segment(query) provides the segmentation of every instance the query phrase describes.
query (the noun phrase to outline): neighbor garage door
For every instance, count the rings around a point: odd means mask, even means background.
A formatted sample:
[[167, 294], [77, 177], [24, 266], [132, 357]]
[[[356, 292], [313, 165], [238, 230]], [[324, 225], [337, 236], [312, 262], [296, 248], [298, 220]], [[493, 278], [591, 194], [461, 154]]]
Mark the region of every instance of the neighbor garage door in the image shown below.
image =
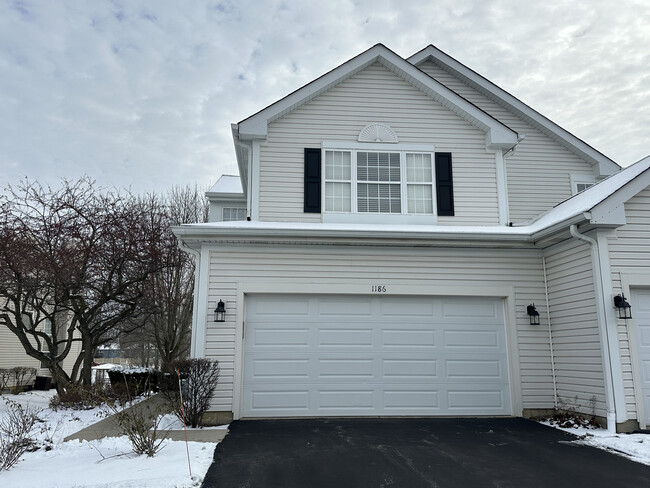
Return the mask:
[[250, 295], [246, 297], [242, 417], [405, 415], [511, 415], [503, 300], [490, 298], [452, 298], [373, 296]]
[[633, 308], [632, 312], [632, 316], [636, 326], [636, 336], [638, 359], [638, 371], [641, 381], [639, 387], [642, 397], [642, 401], [644, 408], [644, 414], [643, 419], [639, 419], [646, 429], [650, 426], [650, 289], [638, 289], [632, 291], [631, 303]]

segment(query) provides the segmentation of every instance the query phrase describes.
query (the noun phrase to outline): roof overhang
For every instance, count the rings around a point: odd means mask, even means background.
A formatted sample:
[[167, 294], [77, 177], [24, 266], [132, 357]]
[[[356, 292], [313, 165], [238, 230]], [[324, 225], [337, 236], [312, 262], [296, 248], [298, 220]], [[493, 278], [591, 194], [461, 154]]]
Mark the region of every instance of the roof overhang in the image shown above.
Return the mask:
[[592, 164], [596, 178], [604, 177], [620, 170], [620, 166], [610, 159], [580, 139], [556, 124], [490, 81], [432, 45], [430, 45], [407, 59], [413, 65], [418, 66], [429, 60], [452, 74], [482, 94], [516, 114], [522, 119], [548, 136], [569, 150]]

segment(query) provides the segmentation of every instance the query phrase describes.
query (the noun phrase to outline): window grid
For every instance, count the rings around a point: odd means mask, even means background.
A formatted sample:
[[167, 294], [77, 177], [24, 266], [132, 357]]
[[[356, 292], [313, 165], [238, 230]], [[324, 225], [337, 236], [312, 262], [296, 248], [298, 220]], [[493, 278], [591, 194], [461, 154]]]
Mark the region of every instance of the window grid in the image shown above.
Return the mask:
[[432, 153], [368, 151], [348, 150], [327, 150], [325, 152], [324, 178], [325, 212], [366, 213], [417, 214], [434, 215], [433, 202], [434, 198], [433, 157]]
[[224, 222], [229, 221], [242, 221], [246, 220], [246, 208], [224, 207], [222, 211], [222, 219]]

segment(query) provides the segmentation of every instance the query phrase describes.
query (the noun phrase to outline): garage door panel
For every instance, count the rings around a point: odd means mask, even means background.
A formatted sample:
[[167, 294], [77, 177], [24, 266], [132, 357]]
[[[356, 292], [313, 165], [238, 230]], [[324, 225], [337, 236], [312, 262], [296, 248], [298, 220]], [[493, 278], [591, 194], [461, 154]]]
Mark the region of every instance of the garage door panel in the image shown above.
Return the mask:
[[365, 329], [337, 327], [338, 328], [319, 328], [318, 333], [318, 347], [322, 348], [329, 347], [343, 347], [348, 348], [361, 346], [372, 347], [373, 341], [373, 330], [369, 328]]
[[384, 408], [388, 411], [392, 411], [407, 412], [412, 411], [421, 414], [434, 414], [440, 410], [439, 399], [439, 391], [403, 390], [394, 390], [388, 389], [383, 391], [383, 402]]
[[500, 411], [504, 409], [505, 405], [505, 401], [503, 391], [495, 389], [494, 390], [474, 389], [469, 387], [466, 389], [455, 389], [447, 391], [447, 397], [448, 407], [450, 411], [455, 411], [459, 413], [464, 412], [474, 412], [479, 408], [489, 414], [492, 409]]
[[340, 302], [340, 300], [332, 300], [325, 298], [318, 300], [317, 305], [318, 315], [321, 317], [336, 317], [340, 319], [347, 317], [372, 317], [372, 301], [369, 299], [361, 299], [357, 302], [351, 303]]
[[[242, 398], [242, 417], [269, 416], [421, 415], [471, 415], [511, 413], [504, 323], [485, 325], [495, 314], [503, 319], [502, 300], [489, 299], [471, 311], [472, 320], [450, 322], [442, 318], [443, 300], [427, 297], [362, 297], [359, 307], [362, 312], [354, 315], [357, 297], [336, 296], [300, 298], [299, 304], [309, 303], [310, 313], [308, 321], [280, 324], [280, 315], [265, 321], [261, 307], [252, 306], [256, 313], [249, 315], [249, 303], [256, 303], [258, 296], [247, 296], [244, 348], [244, 380]], [[477, 326], [476, 309], [492, 314]], [[341, 317], [330, 313], [327, 317], [320, 311], [334, 308], [346, 311]], [[277, 303], [292, 302], [293, 296], [275, 296]], [[463, 298], [453, 304], [460, 306], [471, 306], [471, 299]], [[405, 313], [399, 316], [400, 306]]]
[[484, 380], [491, 379], [502, 381], [505, 375], [502, 361], [496, 360], [447, 360], [446, 363], [447, 380], [458, 380], [469, 379], [473, 380], [480, 379]]
[[500, 349], [502, 346], [498, 331], [488, 331], [477, 329], [468, 329], [464, 330], [445, 330], [443, 333], [443, 343], [446, 349], [454, 348], [458, 350], [463, 349], [484, 349], [488, 348], [495, 349]]
[[402, 359], [383, 359], [383, 374], [382, 376], [384, 380], [397, 379], [397, 380], [422, 379], [433, 380], [438, 378], [437, 369], [437, 361], [434, 359], [422, 359], [418, 360]]
[[249, 344], [251, 348], [262, 348], [266, 346], [286, 346], [290, 347], [295, 346], [299, 346], [308, 347], [311, 333], [308, 328], [267, 327], [263, 328], [253, 329], [253, 341]]
[[500, 319], [502, 315], [500, 311], [501, 307], [496, 304], [492, 299], [472, 299], [472, 301], [460, 298], [448, 298], [442, 305], [442, 317], [448, 320], [452, 319], [461, 320], [469, 319], [473, 320], [488, 321], [492, 319], [491, 323], [500, 323]]
[[436, 342], [435, 337], [435, 333], [433, 330], [421, 329], [385, 329], [381, 331], [381, 344], [385, 347], [412, 347], [435, 346]]
[[431, 319], [434, 314], [434, 305], [433, 301], [429, 301], [402, 299], [394, 299], [387, 297], [380, 302], [380, 315], [386, 317], [395, 317], [399, 319], [403, 317], [409, 317], [411, 320], [415, 318]]
[[644, 408], [643, 417], [646, 427], [650, 426], [650, 290], [646, 289], [637, 289], [632, 291], [631, 303], [632, 305], [632, 316], [635, 324], [636, 340], [636, 348], [638, 355], [637, 369], [640, 377], [640, 390], [641, 402]]

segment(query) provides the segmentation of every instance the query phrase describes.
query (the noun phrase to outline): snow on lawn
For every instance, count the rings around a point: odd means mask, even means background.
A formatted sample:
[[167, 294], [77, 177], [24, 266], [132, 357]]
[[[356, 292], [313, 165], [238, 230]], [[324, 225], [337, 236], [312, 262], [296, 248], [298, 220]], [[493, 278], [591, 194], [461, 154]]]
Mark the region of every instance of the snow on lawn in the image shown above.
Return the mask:
[[574, 442], [579, 444], [586, 445], [602, 449], [628, 458], [634, 461], [650, 465], [650, 435], [641, 433], [637, 434], [613, 434], [604, 429], [599, 429], [580, 427], [576, 427], [568, 428], [560, 427], [548, 421], [542, 421], [541, 423], [564, 431], [575, 435], [580, 438]]
[[0, 487], [5, 488], [68, 488], [72, 487], [105, 488], [181, 488], [198, 487], [212, 461], [216, 443], [188, 442], [193, 477], [189, 476], [186, 442], [164, 441], [162, 450], [153, 458], [133, 454], [127, 437], [112, 437], [90, 442], [76, 440], [63, 442], [63, 438], [106, 417], [109, 413], [106, 409], [98, 408], [82, 411], [62, 409], [53, 412], [47, 405], [55, 390], [49, 392], [35, 391], [21, 394], [0, 396], [0, 417], [8, 410], [3, 398], [16, 401], [25, 407], [41, 410], [39, 417], [43, 422], [37, 424], [35, 436], [40, 445], [52, 445], [51, 450], [42, 449], [24, 454], [19, 462], [8, 471], [0, 471]]

